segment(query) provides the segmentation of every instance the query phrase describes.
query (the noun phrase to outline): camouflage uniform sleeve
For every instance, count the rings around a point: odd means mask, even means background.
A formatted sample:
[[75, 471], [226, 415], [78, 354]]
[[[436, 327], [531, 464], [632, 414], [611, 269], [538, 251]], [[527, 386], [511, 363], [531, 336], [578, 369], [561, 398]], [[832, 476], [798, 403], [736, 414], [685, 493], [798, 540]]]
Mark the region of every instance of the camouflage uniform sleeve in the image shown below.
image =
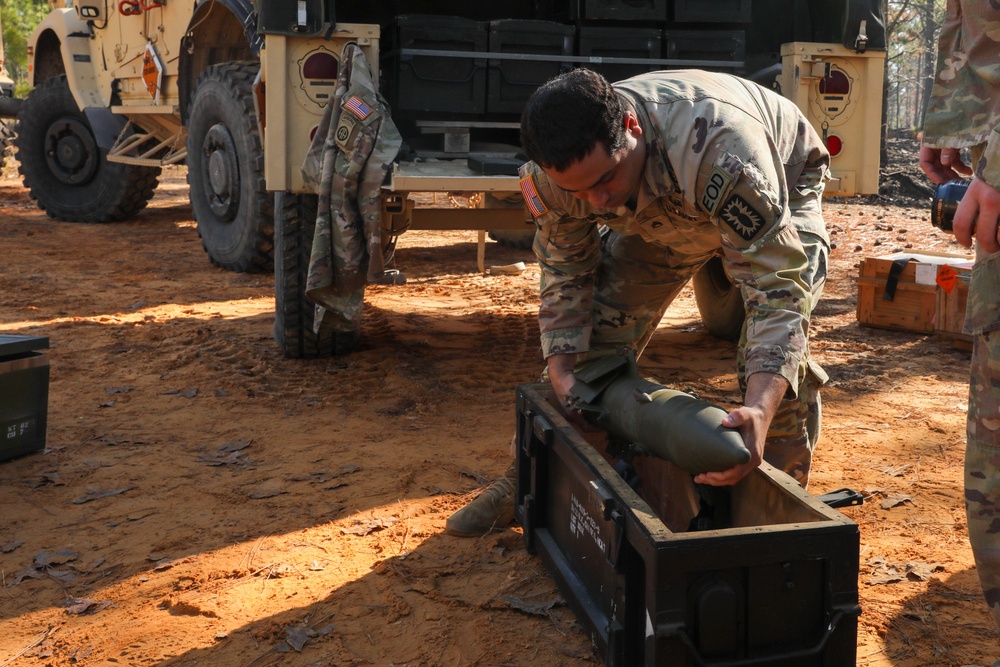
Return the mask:
[[[679, 171], [696, 174], [694, 182], [686, 184], [686, 191], [695, 193], [697, 203], [719, 226], [727, 271], [742, 291], [747, 308], [745, 357], [747, 377], [759, 371], [782, 375], [789, 383], [792, 396], [800, 383], [801, 362], [806, 355], [809, 318], [812, 309], [810, 289], [803, 275], [808, 270], [808, 259], [793, 222], [789, 205], [789, 194], [783, 176], [785, 164], [759, 125], [748, 119], [743, 127], [739, 116], [728, 116], [706, 135], [704, 142], [687, 143], [683, 159], [688, 161], [688, 168]], [[802, 159], [811, 152], [802, 146]], [[783, 119], [791, 124], [795, 116]]]
[[976, 167], [975, 174], [993, 188], [1000, 190], [1000, 126], [998, 126], [990, 133], [984, 153]]
[[569, 195], [558, 192], [536, 165], [529, 163], [521, 167], [521, 189], [527, 206], [534, 218], [538, 229], [533, 247], [541, 269], [539, 322], [544, 359], [556, 354], [572, 354], [588, 351], [592, 326], [592, 297], [595, 271], [600, 261], [600, 237], [596, 218], [587, 214], [584, 206]]
[[988, 141], [1000, 121], [1000, 96], [996, 95], [997, 83], [1000, 78], [1000, 60], [996, 55], [1000, 45], [1000, 33], [996, 30], [1000, 22], [1000, 9], [995, 2], [948, 2], [946, 16], [941, 29], [938, 45], [936, 73], [923, 124], [923, 145], [936, 148], [960, 148], [974, 146]]

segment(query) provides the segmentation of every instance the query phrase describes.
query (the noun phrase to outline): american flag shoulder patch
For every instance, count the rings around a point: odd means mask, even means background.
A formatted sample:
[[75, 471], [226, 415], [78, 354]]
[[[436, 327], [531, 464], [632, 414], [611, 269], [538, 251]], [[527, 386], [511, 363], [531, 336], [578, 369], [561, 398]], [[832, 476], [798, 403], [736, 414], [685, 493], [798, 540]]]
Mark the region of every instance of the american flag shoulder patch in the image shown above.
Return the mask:
[[533, 175], [529, 175], [519, 180], [521, 191], [527, 206], [533, 217], [538, 217], [548, 212], [548, 208], [542, 200], [538, 192]]
[[350, 111], [360, 120], [364, 120], [372, 113], [372, 109], [360, 98], [356, 96], [352, 96], [345, 102], [343, 106]]

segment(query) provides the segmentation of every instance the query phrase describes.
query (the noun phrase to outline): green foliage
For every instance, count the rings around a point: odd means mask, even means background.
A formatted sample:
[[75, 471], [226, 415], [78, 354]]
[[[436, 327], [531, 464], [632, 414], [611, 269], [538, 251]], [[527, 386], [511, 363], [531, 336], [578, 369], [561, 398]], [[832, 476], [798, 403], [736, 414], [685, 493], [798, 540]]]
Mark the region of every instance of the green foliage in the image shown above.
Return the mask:
[[5, 66], [12, 78], [16, 81], [23, 81], [27, 74], [27, 63], [26, 48], [28, 38], [35, 27], [50, 10], [47, 0], [3, 0], [0, 10], [0, 19], [3, 29], [3, 43], [6, 60]]

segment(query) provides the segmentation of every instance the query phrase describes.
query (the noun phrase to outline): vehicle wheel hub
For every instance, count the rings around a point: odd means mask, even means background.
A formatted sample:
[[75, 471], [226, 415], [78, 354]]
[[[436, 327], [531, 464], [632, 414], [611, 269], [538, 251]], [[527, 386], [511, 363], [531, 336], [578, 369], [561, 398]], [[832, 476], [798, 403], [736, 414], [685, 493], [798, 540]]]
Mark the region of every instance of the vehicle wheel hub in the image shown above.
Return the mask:
[[50, 126], [45, 136], [45, 155], [48, 168], [55, 178], [63, 184], [77, 186], [88, 183], [97, 172], [99, 161], [99, 150], [89, 128], [77, 119], [68, 118], [60, 120]]
[[203, 145], [203, 152], [207, 169], [207, 186], [206, 191], [209, 205], [215, 215], [225, 222], [230, 222], [236, 218], [239, 206], [240, 179], [236, 147], [231, 134], [225, 124], [216, 124], [207, 131]]

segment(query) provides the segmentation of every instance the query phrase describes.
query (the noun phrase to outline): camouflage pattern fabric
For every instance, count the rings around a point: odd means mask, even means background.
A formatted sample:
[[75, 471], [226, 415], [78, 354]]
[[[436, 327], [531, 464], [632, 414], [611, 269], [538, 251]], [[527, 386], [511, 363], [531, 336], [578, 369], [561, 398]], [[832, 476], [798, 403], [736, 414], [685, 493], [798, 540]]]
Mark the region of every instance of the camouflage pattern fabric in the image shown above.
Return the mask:
[[[970, 541], [982, 589], [996, 626], [1000, 630], [1000, 381], [1000, 272], [1000, 254], [989, 255], [977, 247], [977, 256], [970, 284], [964, 330], [973, 336], [964, 484], [966, 511]], [[937, 73], [925, 120], [923, 144], [932, 147], [971, 147], [973, 165], [977, 176], [996, 189], [1000, 189], [1000, 4], [994, 1], [980, 2], [949, 0], [946, 20], [939, 39]]]
[[[977, 247], [977, 255], [970, 282], [964, 331], [973, 336], [973, 351], [971, 365], [964, 482], [966, 513], [970, 541], [982, 589], [996, 626], [1000, 630], [1000, 380], [1000, 271], [1000, 253], [990, 254]], [[972, 162], [985, 162], [982, 156], [986, 145], [972, 146]]]
[[801, 437], [811, 412], [818, 427], [818, 388], [827, 377], [808, 357], [808, 320], [822, 289], [829, 243], [821, 210], [821, 198], [830, 160], [822, 141], [793, 103], [754, 84], [728, 75], [687, 70], [647, 74], [615, 84], [615, 88], [631, 102], [642, 126], [647, 158], [636, 208], [597, 209], [551, 183], [539, 167], [530, 162], [521, 169], [522, 187], [538, 226], [534, 248], [542, 269], [539, 318], [544, 356], [577, 353], [581, 361], [625, 345], [642, 350], [672, 299], [710, 257], [722, 253], [727, 273], [741, 289], [747, 309], [739, 355], [739, 379], [761, 371], [780, 375], [790, 382], [790, 394], [774, 424], [774, 445], [784, 442], [806, 452], [764, 455], [805, 483], [814, 439]]
[[969, 409], [967, 421], [967, 447], [965, 463], [965, 501], [970, 540], [982, 588], [996, 624], [1000, 629], [1000, 298], [1000, 253], [984, 256], [980, 253], [975, 264], [969, 291], [966, 331], [974, 336], [970, 383]]
[[403, 140], [390, 117], [388, 106], [378, 92], [372, 72], [360, 47], [348, 43], [343, 52], [336, 91], [331, 99], [302, 166], [302, 174], [307, 186], [319, 195], [316, 225], [306, 283], [306, 296], [317, 305], [315, 328], [327, 327], [332, 331], [350, 332], [359, 329], [366, 282], [384, 272], [381, 239], [381, 186]]
[[978, 176], [993, 187], [1000, 189], [1000, 75], [1000, 2], [964, 2], [950, 1], [938, 45], [937, 72], [923, 127], [923, 144], [935, 148], [962, 148], [987, 143], [985, 159], [973, 162]]

